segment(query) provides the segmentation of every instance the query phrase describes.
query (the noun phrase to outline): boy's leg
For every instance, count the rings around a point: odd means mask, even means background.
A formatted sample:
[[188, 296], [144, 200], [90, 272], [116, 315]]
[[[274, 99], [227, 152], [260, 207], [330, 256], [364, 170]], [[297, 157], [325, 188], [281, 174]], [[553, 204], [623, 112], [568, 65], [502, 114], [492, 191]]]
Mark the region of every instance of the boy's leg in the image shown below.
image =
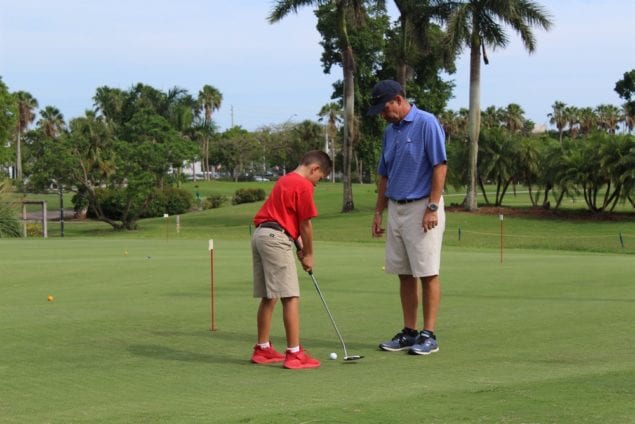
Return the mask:
[[270, 333], [272, 317], [275, 306], [277, 299], [262, 298], [258, 309], [257, 316], [257, 320], [258, 342], [260, 344], [269, 342], [270, 338]]
[[283, 367], [289, 369], [305, 369], [316, 368], [320, 366], [320, 361], [310, 356], [300, 345], [300, 338], [299, 297], [290, 297], [282, 298], [283, 310], [283, 318], [285, 327], [287, 342], [287, 349], [284, 362]]
[[300, 327], [299, 304], [299, 297], [289, 297], [287, 298], [282, 298], [283, 312], [283, 319], [285, 328], [287, 345], [288, 348], [292, 347], [296, 347], [300, 345]]

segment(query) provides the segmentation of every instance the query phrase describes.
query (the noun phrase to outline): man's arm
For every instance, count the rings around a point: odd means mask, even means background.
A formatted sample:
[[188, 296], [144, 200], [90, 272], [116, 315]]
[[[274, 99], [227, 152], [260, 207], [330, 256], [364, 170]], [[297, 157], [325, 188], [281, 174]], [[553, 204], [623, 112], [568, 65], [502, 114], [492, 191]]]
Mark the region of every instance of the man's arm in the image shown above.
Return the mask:
[[377, 189], [377, 197], [373, 221], [372, 229], [372, 233], [373, 237], [380, 237], [384, 233], [384, 229], [381, 228], [382, 220], [382, 214], [384, 210], [387, 206], [388, 200], [385, 195], [385, 193], [387, 182], [387, 177], [381, 175], [380, 177]]
[[[438, 204], [440, 202], [444, 187], [447, 170], [447, 163], [444, 162], [435, 166], [433, 169], [431, 187], [429, 202]], [[431, 211], [429, 208], [424, 213], [422, 225], [425, 231], [430, 230], [438, 224], [438, 215], [436, 211]]]

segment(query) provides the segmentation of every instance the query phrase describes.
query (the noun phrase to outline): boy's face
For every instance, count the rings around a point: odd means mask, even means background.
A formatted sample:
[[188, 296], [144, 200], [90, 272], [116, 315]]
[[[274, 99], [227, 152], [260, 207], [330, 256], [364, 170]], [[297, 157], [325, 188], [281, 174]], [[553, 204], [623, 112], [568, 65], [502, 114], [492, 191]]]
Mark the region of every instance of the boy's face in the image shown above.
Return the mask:
[[315, 186], [317, 185], [320, 180], [325, 178], [327, 177], [320, 166], [318, 165], [312, 165], [310, 168], [310, 172], [308, 177], [307, 177], [311, 183]]

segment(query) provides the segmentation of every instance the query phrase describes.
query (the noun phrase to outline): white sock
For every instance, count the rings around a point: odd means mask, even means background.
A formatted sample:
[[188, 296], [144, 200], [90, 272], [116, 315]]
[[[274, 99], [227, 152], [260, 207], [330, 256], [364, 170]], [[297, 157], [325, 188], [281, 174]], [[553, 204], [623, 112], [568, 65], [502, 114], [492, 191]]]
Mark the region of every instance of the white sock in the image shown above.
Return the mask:
[[267, 349], [271, 347], [270, 342], [265, 342], [267, 343], [258, 343], [257, 345], [262, 349]]
[[299, 345], [294, 347], [289, 347], [287, 348], [287, 352], [294, 353], [296, 353], [300, 351], [300, 347]]

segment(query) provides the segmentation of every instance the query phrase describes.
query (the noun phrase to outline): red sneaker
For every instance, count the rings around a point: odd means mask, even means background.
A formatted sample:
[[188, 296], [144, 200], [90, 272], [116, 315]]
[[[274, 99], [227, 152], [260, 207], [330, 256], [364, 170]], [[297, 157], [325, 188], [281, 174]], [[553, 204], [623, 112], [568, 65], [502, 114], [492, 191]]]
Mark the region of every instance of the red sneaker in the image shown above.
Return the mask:
[[264, 349], [255, 344], [251, 360], [252, 363], [261, 364], [279, 362], [283, 362], [286, 356], [278, 352], [274, 349], [272, 345], [268, 348]]
[[300, 348], [300, 352], [292, 353], [288, 351], [286, 353], [286, 357], [284, 361], [283, 367], [289, 369], [301, 369], [316, 368], [320, 366], [320, 361], [309, 356], [307, 352]]

